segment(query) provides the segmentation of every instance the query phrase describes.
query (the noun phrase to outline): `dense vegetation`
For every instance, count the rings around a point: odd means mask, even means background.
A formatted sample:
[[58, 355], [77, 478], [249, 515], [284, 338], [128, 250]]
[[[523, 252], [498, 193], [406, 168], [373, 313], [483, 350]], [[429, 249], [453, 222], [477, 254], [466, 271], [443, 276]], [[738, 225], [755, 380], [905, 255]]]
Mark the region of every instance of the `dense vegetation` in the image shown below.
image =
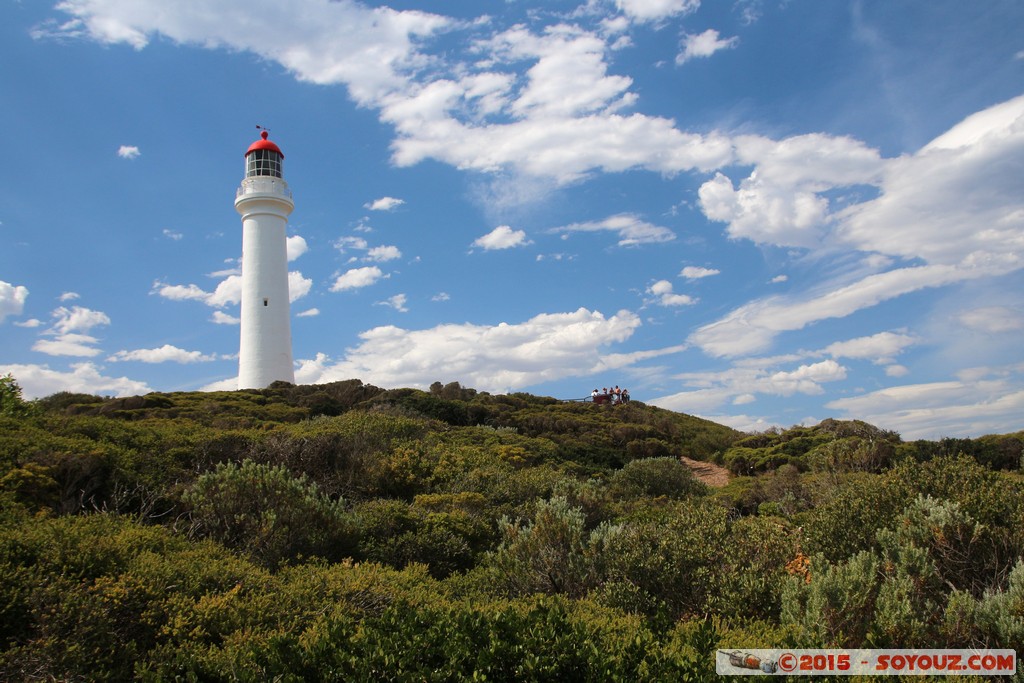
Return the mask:
[[[316, 386], [276, 385], [261, 391], [155, 394], [119, 400], [65, 393], [26, 403], [13, 378], [0, 378], [0, 680], [712, 680], [715, 648], [734, 647], [1024, 647], [1024, 432], [976, 439], [908, 442], [864, 423], [831, 421], [749, 436], [703, 420], [643, 405], [594, 406], [520, 394], [496, 396], [438, 382], [428, 391], [378, 389], [355, 380]], [[735, 474], [727, 486], [711, 490], [680, 462], [681, 456], [721, 464]]]

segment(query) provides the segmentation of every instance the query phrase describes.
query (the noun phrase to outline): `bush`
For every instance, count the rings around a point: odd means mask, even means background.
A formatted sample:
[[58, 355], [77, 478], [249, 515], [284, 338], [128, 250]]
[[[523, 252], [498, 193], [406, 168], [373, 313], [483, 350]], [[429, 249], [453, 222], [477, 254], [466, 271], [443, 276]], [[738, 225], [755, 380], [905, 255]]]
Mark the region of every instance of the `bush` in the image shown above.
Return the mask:
[[565, 602], [548, 598], [515, 604], [477, 608], [462, 605], [427, 607], [396, 603], [379, 615], [358, 622], [346, 615], [333, 615], [301, 634], [279, 633], [264, 641], [244, 642], [232, 656], [217, 658], [202, 654], [175, 670], [162, 670], [158, 678], [180, 678], [301, 681], [308, 680], [406, 681], [557, 681], [658, 680], [670, 671], [656, 656], [656, 644], [648, 631], [642, 630], [623, 641], [585, 624], [568, 610]]
[[586, 532], [584, 515], [579, 508], [570, 507], [566, 499], [556, 497], [539, 503], [533, 521], [522, 526], [506, 520], [502, 522], [503, 541], [498, 550], [489, 557], [487, 563], [496, 583], [512, 596], [520, 596], [538, 593], [581, 596], [597, 585], [599, 573], [597, 562], [603, 554], [607, 540], [614, 532], [604, 525], [594, 532]]
[[[130, 680], [134, 663], [153, 647], [175, 621], [173, 604], [192, 606], [194, 600], [245, 584], [254, 588], [262, 578], [252, 565], [208, 544], [192, 544], [159, 527], [143, 527], [115, 515], [95, 514], [52, 518], [23, 518], [0, 528], [0, 673], [0, 680]], [[191, 637], [198, 637], [199, 630], [189, 630]], [[255, 610], [264, 606], [254, 602]]]
[[945, 610], [942, 629], [948, 647], [961, 647], [965, 644], [975, 648], [1010, 648], [1020, 652], [1024, 649], [1024, 560], [1019, 560], [1009, 576], [1006, 590], [990, 590], [979, 599], [959, 590], [951, 595]]
[[601, 557], [608, 581], [632, 584], [640, 595], [651, 596], [657, 605], [663, 604], [671, 620], [690, 615], [703, 615], [709, 611], [723, 579], [723, 553], [729, 541], [726, 510], [719, 506], [698, 501], [686, 501], [650, 511], [646, 517], [622, 523], [615, 533], [608, 535]]
[[0, 416], [15, 417], [20, 417], [29, 414], [32, 410], [32, 406], [23, 400], [22, 395], [22, 389], [13, 376], [9, 374], [0, 377]]
[[870, 474], [856, 474], [847, 476], [828, 491], [828, 495], [814, 508], [798, 517], [803, 520], [805, 531], [804, 537], [807, 554], [820, 554], [830, 562], [840, 562], [859, 552], [877, 548], [877, 532], [890, 524], [905, 506], [908, 495], [886, 477]]
[[240, 466], [233, 463], [220, 464], [215, 471], [201, 476], [182, 498], [191, 510], [191, 518], [199, 535], [212, 538], [229, 547], [245, 553], [264, 566], [273, 568], [285, 561], [313, 555], [331, 559], [339, 559], [350, 554], [356, 543], [356, 526], [353, 519], [345, 512], [343, 500], [330, 500], [319, 493], [317, 486], [304, 476], [295, 478], [285, 468], [262, 465], [246, 460]]
[[663, 496], [674, 499], [679, 499], [695, 495], [706, 495], [709, 491], [708, 487], [695, 478], [690, 470], [677, 459], [669, 457], [660, 457], [631, 461], [609, 478], [609, 487], [614, 494], [627, 497], [656, 497]]
[[441, 579], [457, 571], [465, 571], [475, 565], [478, 556], [492, 539], [491, 526], [482, 518], [458, 508], [458, 497], [452, 508], [444, 511], [427, 509], [419, 503], [429, 497], [427, 504], [437, 505], [442, 496], [429, 496], [418, 496], [414, 505], [395, 500], [375, 500], [359, 505], [354, 511], [361, 524], [359, 555], [364, 559], [385, 564], [401, 569], [410, 564], [421, 564], [427, 566], [432, 576]]
[[873, 552], [864, 551], [854, 555], [848, 561], [833, 566], [821, 555], [815, 556], [811, 563], [810, 581], [795, 577], [788, 579], [782, 592], [781, 609], [782, 626], [793, 625], [803, 634], [803, 647], [834, 647], [853, 648], [863, 646], [874, 615], [875, 604], [879, 589], [879, 559]]

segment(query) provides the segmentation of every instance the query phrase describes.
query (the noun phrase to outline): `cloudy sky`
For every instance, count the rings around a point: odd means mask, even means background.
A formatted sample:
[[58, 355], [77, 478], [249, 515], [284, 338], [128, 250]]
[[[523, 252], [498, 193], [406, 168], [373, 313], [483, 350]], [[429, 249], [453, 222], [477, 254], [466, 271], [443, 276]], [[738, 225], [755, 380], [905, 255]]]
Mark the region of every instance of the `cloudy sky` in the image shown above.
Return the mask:
[[917, 439], [1002, 433], [1024, 429], [1024, 3], [1014, 1], [618, 0], [329, 2], [325, 0], [68, 0], [57, 3], [7, 1], [0, 4], [0, 123], [5, 161], [0, 191], [0, 373], [12, 372], [31, 397], [67, 390], [109, 395], [230, 387], [237, 373], [240, 223], [232, 204], [247, 148], [265, 125], [286, 156], [284, 171], [296, 201], [289, 228], [294, 354], [301, 384], [356, 378], [386, 388], [454, 382], [494, 393], [520, 391], [571, 399], [617, 383], [645, 402], [749, 430], [855, 417]]

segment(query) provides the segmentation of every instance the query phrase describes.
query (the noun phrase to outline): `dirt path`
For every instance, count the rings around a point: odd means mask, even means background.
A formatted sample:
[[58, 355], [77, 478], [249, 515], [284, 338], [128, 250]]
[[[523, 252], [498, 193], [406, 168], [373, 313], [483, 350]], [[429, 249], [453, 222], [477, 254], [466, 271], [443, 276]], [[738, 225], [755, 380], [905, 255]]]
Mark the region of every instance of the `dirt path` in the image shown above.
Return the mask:
[[712, 463], [699, 461], [681, 455], [680, 459], [683, 464], [690, 468], [694, 475], [701, 481], [709, 486], [718, 488], [726, 485], [729, 480], [729, 473], [727, 469]]

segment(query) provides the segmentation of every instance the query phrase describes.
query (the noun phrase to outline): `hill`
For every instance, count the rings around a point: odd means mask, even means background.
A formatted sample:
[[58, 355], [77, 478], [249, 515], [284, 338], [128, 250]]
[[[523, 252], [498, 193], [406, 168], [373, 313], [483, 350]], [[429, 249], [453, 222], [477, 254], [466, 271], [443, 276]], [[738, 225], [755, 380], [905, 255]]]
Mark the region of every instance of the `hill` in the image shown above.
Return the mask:
[[[0, 415], [0, 679], [349, 680], [555, 680], [711, 680], [718, 647], [1024, 647], [1024, 489], [1019, 472], [1024, 433], [915, 443], [863, 423], [834, 421], [753, 435], [637, 402], [615, 406], [565, 402], [526, 394], [490, 395], [454, 384], [388, 391], [353, 380], [318, 386], [276, 385], [261, 391], [151, 394], [119, 400], [65, 393], [26, 403], [8, 382]], [[713, 489], [693, 473], [702, 466], [718, 474]]]

